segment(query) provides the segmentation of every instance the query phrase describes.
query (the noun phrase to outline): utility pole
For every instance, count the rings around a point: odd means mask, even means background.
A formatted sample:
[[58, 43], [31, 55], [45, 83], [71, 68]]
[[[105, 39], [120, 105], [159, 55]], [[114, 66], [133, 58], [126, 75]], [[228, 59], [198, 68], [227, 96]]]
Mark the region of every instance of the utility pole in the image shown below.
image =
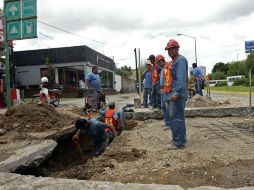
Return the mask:
[[252, 78], [251, 80], [252, 74], [252, 69], [250, 66], [249, 73], [249, 102], [250, 116], [252, 113], [252, 96], [251, 98], [252, 94]]
[[137, 92], [139, 95], [139, 86], [138, 81], [139, 75], [138, 77], [137, 63], [137, 49], [135, 48], [134, 50], [135, 54], [135, 58], [136, 72], [136, 86]]
[[141, 59], [140, 52], [140, 48], [137, 50], [139, 50], [138, 54], [139, 60], [139, 71], [138, 69], [139, 73], [139, 96], [141, 93], [141, 88], [142, 90], [141, 85], [142, 87], [141, 78]]
[[[5, 67], [6, 79], [5, 77], [6, 88], [7, 104], [7, 108], [10, 108], [11, 104], [10, 91], [10, 73], [9, 56], [9, 47], [7, 39], [7, 25], [6, 16], [7, 15], [3, 14], [4, 15], [3, 19], [4, 17], [4, 45], [5, 51], [4, 49], [5, 55]], [[6, 1], [4, 4], [4, 8], [3, 13], [7, 12], [6, 11]]]

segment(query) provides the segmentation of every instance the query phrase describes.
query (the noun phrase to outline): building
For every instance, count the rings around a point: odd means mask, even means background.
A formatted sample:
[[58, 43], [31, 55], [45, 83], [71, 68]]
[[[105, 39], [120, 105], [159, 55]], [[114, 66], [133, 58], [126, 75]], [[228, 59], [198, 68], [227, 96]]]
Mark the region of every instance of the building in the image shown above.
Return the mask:
[[16, 82], [18, 86], [24, 86], [27, 88], [37, 88], [40, 84], [40, 79], [44, 76], [48, 77], [50, 81], [56, 84], [62, 85], [64, 89], [69, 89], [74, 90], [78, 88], [78, 82], [80, 79], [84, 79], [87, 73], [91, 72], [92, 66], [98, 66], [102, 84], [102, 88], [107, 89], [114, 89], [115, 84], [115, 65], [114, 60], [86, 46], [76, 46], [72, 47], [66, 47], [60, 48], [44, 49], [24, 51], [19, 51], [14, 53], [14, 58], [16, 67], [17, 67], [16, 71], [17, 75], [16, 78]]

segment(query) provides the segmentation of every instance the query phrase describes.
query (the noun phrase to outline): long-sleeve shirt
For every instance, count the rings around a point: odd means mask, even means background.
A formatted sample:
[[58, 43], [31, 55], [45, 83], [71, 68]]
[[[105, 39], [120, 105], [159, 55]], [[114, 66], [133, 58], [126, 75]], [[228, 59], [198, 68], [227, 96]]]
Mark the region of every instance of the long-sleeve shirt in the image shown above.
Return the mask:
[[[188, 62], [186, 58], [184, 56], [180, 55], [179, 55], [175, 61], [172, 66], [172, 74], [173, 80], [171, 88], [170, 96], [175, 96], [187, 98], [188, 96]], [[160, 86], [163, 87], [164, 85], [164, 73], [162, 69], [160, 77]]]
[[144, 75], [144, 88], [152, 88], [151, 72], [152, 71], [146, 71]]

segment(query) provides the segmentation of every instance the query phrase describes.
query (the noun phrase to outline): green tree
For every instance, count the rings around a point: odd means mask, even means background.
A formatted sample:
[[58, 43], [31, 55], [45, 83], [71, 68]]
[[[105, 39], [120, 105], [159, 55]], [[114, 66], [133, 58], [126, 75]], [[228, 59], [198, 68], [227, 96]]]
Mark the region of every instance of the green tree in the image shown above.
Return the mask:
[[228, 76], [243, 75], [247, 76], [248, 75], [248, 71], [246, 65], [244, 61], [236, 61], [238, 62], [234, 62], [228, 65]]
[[125, 65], [120, 68], [116, 68], [115, 74], [116, 73], [118, 75], [125, 77], [131, 76], [132, 74], [132, 70], [130, 66], [129, 67]]
[[226, 74], [225, 73], [221, 71], [216, 71], [218, 72], [212, 73], [212, 80], [221, 80], [226, 79]]
[[251, 67], [252, 69], [252, 75], [254, 72], [254, 52], [253, 52], [249, 54], [245, 62], [248, 72]]
[[216, 63], [213, 68], [212, 71], [212, 73], [215, 73], [219, 71], [224, 73], [227, 74], [228, 70], [228, 64], [222, 63], [224, 62], [218, 62], [220, 63]]
[[55, 82], [55, 66], [50, 62], [49, 58], [46, 58], [45, 61], [46, 66], [47, 64], [48, 70], [48, 75], [49, 83], [54, 84]]

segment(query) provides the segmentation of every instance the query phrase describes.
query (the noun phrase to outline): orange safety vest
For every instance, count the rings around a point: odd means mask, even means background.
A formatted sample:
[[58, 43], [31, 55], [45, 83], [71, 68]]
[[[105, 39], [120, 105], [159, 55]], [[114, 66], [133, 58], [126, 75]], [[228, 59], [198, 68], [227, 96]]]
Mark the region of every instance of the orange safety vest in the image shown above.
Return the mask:
[[[106, 112], [104, 121], [105, 123], [105, 124], [114, 126], [116, 128], [120, 127], [118, 125], [118, 121], [115, 120], [113, 116], [114, 116], [114, 113], [118, 110], [112, 109], [108, 109]], [[107, 127], [105, 130], [106, 132], [111, 130], [110, 129], [110, 128]]]
[[171, 62], [164, 67], [164, 92], [166, 93], [170, 93], [171, 91], [171, 87], [173, 82], [172, 69], [173, 64], [175, 61], [177, 57], [175, 57]]
[[159, 75], [156, 64], [154, 64], [153, 69], [152, 82], [154, 85], [159, 79]]

